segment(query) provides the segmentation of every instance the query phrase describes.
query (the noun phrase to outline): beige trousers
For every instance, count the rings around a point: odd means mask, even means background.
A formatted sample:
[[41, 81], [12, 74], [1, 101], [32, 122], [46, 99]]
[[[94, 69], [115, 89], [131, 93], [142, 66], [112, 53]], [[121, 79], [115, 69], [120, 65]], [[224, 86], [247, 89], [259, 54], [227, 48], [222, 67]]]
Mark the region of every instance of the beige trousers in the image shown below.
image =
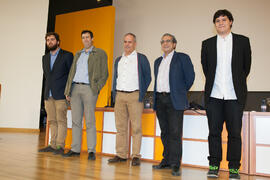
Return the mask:
[[129, 119], [131, 123], [132, 135], [132, 158], [136, 157], [140, 158], [141, 157], [140, 153], [142, 137], [142, 127], [141, 118], [143, 110], [143, 103], [138, 101], [139, 97], [139, 91], [136, 91], [131, 93], [118, 92], [117, 91], [114, 112], [115, 110], [115, 117], [117, 133], [116, 136], [116, 150], [117, 156], [121, 157], [122, 158], [127, 158], [128, 156], [128, 138], [129, 136], [128, 131]]
[[83, 114], [85, 117], [87, 140], [88, 152], [96, 152], [96, 127], [95, 114], [95, 110], [97, 99], [97, 95], [94, 95], [89, 85], [87, 85], [73, 84], [71, 95], [71, 103], [72, 125], [72, 141], [71, 150], [75, 152], [80, 152], [81, 150], [82, 130]]
[[58, 146], [62, 147], [64, 150], [65, 144], [65, 140], [67, 132], [67, 108], [68, 108], [66, 100], [56, 100], [51, 97], [47, 100], [45, 100], [45, 107], [47, 114], [47, 120], [48, 120], [51, 132], [51, 137], [50, 146], [51, 144], [52, 148], [56, 148]]

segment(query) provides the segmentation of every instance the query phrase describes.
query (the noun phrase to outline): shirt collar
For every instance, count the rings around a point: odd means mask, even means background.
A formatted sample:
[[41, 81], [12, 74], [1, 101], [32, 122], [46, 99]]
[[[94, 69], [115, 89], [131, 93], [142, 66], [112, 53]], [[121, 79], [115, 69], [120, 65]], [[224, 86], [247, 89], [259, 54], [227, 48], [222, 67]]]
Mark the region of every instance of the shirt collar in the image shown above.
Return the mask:
[[55, 52], [57, 53], [53, 54], [50, 52], [50, 55], [53, 56], [57, 56], [61, 48], [60, 48]]
[[225, 41], [233, 39], [232, 38], [232, 33], [230, 32], [227, 36], [223, 38], [222, 36], [218, 35], [217, 36], [219, 40], [225, 40]]
[[91, 46], [88, 52], [85, 51], [85, 49], [84, 47], [81, 51], [81, 53], [89, 54], [93, 51], [93, 47], [95, 46]]
[[[173, 55], [175, 51], [174, 49], [173, 51], [169, 53], [166, 57], [167, 58], [171, 58]], [[165, 53], [162, 55], [163, 59], [165, 58]]]
[[136, 50], [135, 49], [132, 53], [126, 56], [124, 52], [122, 55], [124, 57], [128, 57], [133, 56], [137, 54]]

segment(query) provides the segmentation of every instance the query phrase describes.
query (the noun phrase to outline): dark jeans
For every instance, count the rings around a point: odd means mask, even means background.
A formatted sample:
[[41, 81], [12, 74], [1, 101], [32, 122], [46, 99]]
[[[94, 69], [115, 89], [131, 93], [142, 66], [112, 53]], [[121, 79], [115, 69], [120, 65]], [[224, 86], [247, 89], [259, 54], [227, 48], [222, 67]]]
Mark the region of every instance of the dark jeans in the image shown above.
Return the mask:
[[170, 94], [163, 94], [157, 93], [156, 100], [156, 113], [158, 118], [161, 131], [161, 139], [164, 147], [163, 154], [163, 158], [162, 163], [178, 167], [180, 167], [180, 163], [182, 156], [182, 143], [183, 121], [183, 110], [175, 110], [172, 103], [171, 99]]
[[209, 134], [208, 138], [209, 148], [209, 152], [210, 156], [208, 158], [210, 165], [214, 165], [219, 166], [222, 159], [222, 142], [221, 135], [223, 128], [224, 121], [226, 123], [226, 128], [228, 132], [227, 156], [227, 161], [229, 161], [229, 168], [240, 168], [241, 153], [242, 147], [241, 135], [242, 123], [243, 109], [241, 105], [235, 100], [223, 100], [214, 98], [210, 98], [209, 102], [206, 106], [206, 111], [208, 120]]

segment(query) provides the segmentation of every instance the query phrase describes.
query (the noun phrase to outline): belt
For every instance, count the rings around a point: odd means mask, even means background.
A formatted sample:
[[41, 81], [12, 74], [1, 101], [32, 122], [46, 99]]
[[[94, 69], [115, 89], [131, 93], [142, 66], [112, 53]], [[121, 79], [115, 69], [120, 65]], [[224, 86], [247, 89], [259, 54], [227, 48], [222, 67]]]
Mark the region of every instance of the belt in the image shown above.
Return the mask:
[[85, 85], [89, 85], [91, 84], [79, 82], [73, 82], [74, 84]]
[[171, 93], [165, 92], [157, 92], [158, 95], [169, 96], [170, 94]]
[[117, 90], [117, 92], [127, 93], [131, 93], [139, 91], [140, 90], [131, 91], [127, 91]]

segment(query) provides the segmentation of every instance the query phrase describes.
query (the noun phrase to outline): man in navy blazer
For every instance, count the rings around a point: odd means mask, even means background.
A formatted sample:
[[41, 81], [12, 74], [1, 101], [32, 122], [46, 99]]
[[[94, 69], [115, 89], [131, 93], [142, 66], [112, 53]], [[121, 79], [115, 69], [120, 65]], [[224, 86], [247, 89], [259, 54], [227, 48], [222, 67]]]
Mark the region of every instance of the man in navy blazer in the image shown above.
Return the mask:
[[193, 65], [188, 55], [183, 53], [176, 52], [175, 50], [177, 42], [176, 38], [172, 34], [167, 33], [162, 36], [161, 43], [161, 47], [164, 55], [155, 60], [154, 67], [155, 82], [154, 89], [154, 108], [156, 112], [158, 118], [161, 131], [161, 139], [164, 147], [163, 154], [163, 158], [160, 164], [156, 165], [153, 165], [153, 169], [161, 169], [172, 168], [172, 175], [179, 176], [180, 174], [179, 167], [180, 169], [180, 163], [182, 156], [182, 142], [183, 120], [183, 111], [189, 107], [187, 96], [187, 92], [191, 87], [194, 81], [195, 75]]
[[68, 76], [73, 59], [73, 53], [63, 50], [59, 47], [60, 41], [59, 35], [54, 32], [47, 33], [45, 38], [47, 47], [51, 51], [42, 57], [42, 61], [44, 77], [45, 77], [45, 88], [44, 93], [45, 107], [47, 114], [47, 119], [49, 123], [51, 131], [51, 137], [50, 146], [44, 148], [39, 150], [41, 152], [53, 152], [56, 154], [63, 154], [65, 146], [65, 141], [67, 130], [67, 104], [64, 92]]
[[225, 10], [219, 10], [214, 14], [213, 21], [218, 35], [202, 41], [201, 60], [204, 74], [206, 78], [205, 89], [205, 102], [208, 121], [209, 131], [208, 141], [209, 145], [209, 170], [207, 176], [217, 178], [219, 170], [220, 162], [222, 159], [222, 140], [221, 135], [224, 122], [226, 122], [226, 128], [228, 132], [227, 159], [229, 162], [229, 178], [240, 179], [239, 172], [242, 148], [241, 147], [242, 142], [241, 139], [242, 117], [247, 95], [247, 85], [246, 80], [250, 71], [251, 63], [251, 50], [249, 40], [250, 39], [244, 36], [232, 33], [231, 29], [234, 18], [228, 10], [224, 9]]
[[131, 165], [136, 166], [140, 165], [140, 161], [141, 155], [140, 153], [142, 137], [142, 125], [141, 118], [143, 110], [143, 99], [151, 81], [151, 71], [149, 62], [146, 56], [136, 51], [136, 38], [135, 34], [131, 33], [127, 33], [124, 37], [124, 52], [121, 56], [117, 58], [114, 65], [113, 89], [113, 98], [115, 101], [115, 105], [114, 109], [115, 113], [115, 120], [117, 132], [116, 137], [116, 156], [108, 160], [109, 163], [115, 163], [127, 160], [128, 156], [128, 127], [129, 121], [131, 122], [132, 136], [132, 160]]

